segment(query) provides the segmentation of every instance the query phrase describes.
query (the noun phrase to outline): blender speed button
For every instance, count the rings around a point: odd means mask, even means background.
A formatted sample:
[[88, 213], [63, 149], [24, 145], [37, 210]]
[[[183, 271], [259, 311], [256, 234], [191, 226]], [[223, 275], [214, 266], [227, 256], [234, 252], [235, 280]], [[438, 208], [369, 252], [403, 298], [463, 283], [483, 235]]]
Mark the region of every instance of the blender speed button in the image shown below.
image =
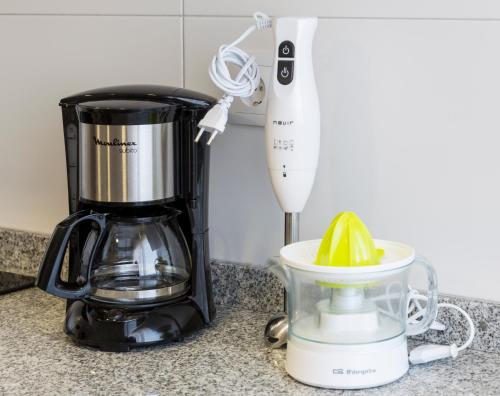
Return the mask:
[[293, 66], [294, 62], [292, 61], [278, 61], [277, 74], [277, 78], [279, 83], [283, 85], [287, 85], [291, 83], [293, 79]]

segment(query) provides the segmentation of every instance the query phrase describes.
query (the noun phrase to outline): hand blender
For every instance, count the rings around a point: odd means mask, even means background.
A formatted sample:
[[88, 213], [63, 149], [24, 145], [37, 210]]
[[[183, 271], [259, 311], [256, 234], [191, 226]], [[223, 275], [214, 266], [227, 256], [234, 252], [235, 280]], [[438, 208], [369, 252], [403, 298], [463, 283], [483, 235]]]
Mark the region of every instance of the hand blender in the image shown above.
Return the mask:
[[[312, 60], [312, 45], [318, 18], [292, 17], [276, 18], [273, 22], [275, 45], [275, 58], [271, 82], [269, 88], [267, 114], [265, 129], [266, 150], [268, 167], [274, 192], [282, 209], [285, 213], [285, 246], [299, 240], [299, 213], [303, 210], [312, 189], [318, 162], [320, 138], [320, 118], [319, 103], [315, 81]], [[265, 335], [267, 343], [276, 349], [286, 343], [288, 326], [286, 313], [279, 313], [271, 318], [266, 326]], [[285, 293], [285, 312], [286, 310], [286, 291]]]
[[[272, 22], [268, 16], [257, 11], [254, 15], [254, 24], [232, 43], [220, 46], [209, 67], [209, 75], [215, 85], [225, 92], [223, 96], [198, 124], [200, 130], [194, 141], [198, 141], [205, 132], [212, 134], [207, 143], [210, 144], [217, 135], [224, 132], [227, 121], [229, 108], [234, 98], [248, 99], [255, 93], [261, 82], [259, 68], [254, 58], [235, 46], [254, 31], [273, 27], [275, 43], [275, 58], [269, 91], [265, 130], [267, 161], [273, 189], [285, 214], [285, 245], [298, 241], [299, 215], [306, 203], [313, 185], [318, 162], [320, 135], [320, 113], [312, 62], [312, 43], [317, 24], [317, 18], [297, 17], [285, 17], [277, 18]], [[266, 340], [274, 347], [279, 347], [285, 343], [287, 338], [287, 318], [285, 312], [272, 317], [266, 328]], [[231, 74], [228, 64], [240, 69], [234, 78]]]

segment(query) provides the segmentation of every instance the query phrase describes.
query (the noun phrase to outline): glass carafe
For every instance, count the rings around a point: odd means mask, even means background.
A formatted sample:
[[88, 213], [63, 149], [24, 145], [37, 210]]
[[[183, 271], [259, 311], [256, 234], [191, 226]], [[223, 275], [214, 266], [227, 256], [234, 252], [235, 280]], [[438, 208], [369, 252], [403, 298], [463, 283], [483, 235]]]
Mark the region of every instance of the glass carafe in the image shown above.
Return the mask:
[[[79, 212], [67, 218], [56, 227], [41, 267], [39, 278], [49, 277], [47, 291], [62, 298], [85, 299], [103, 302], [128, 304], [141, 303], [151, 303], [170, 299], [186, 293], [190, 286], [191, 260], [187, 244], [176, 218], [179, 212], [174, 209], [165, 209], [158, 215], [143, 217], [124, 216], [113, 214], [90, 213], [86, 211]], [[90, 222], [98, 226], [92, 228], [88, 234], [81, 257], [80, 275], [77, 280], [77, 284], [71, 284], [61, 280], [60, 275], [64, 253], [70, 235], [74, 228], [82, 222]]]

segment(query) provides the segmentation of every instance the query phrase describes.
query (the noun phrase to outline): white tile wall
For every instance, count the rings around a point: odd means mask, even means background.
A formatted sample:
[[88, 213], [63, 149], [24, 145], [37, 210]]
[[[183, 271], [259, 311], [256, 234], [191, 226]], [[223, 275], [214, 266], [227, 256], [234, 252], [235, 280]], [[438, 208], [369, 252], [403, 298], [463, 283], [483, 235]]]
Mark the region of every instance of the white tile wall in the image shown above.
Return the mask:
[[184, 9], [185, 15], [211, 16], [242, 16], [251, 15], [256, 11], [262, 11], [274, 16], [289, 15], [307, 15], [323, 17], [350, 18], [433, 18], [496, 19], [500, 18], [500, 3], [495, 0], [422, 0], [418, 1], [408, 0], [284, 0], [259, 0], [245, 1], [223, 0], [184, 0]]
[[[239, 262], [252, 262], [263, 264], [267, 257], [275, 252], [282, 240], [282, 234], [279, 230], [281, 223], [281, 211], [274, 198], [266, 169], [263, 133], [262, 128], [228, 126], [227, 131], [212, 146], [212, 152], [210, 190], [210, 229], [212, 256]], [[218, 96], [220, 94], [207, 77], [208, 63], [219, 46], [230, 38], [238, 36], [251, 22], [251, 18], [219, 18], [185, 17], [185, 76], [186, 86]], [[263, 31], [249, 37], [245, 42], [245, 48], [250, 51], [254, 49], [272, 49], [272, 31]]]
[[66, 183], [63, 140], [60, 110], [57, 104], [60, 98], [87, 89], [110, 85], [132, 83], [160, 83], [178, 86], [182, 84], [181, 17], [35, 16], [0, 16], [0, 132], [1, 136], [0, 179], [0, 226], [44, 232], [51, 232], [55, 223], [67, 215]]
[[[315, 44], [315, 64], [322, 109], [322, 150], [316, 183], [302, 218], [302, 238], [319, 238], [333, 215], [340, 210], [355, 210], [362, 216], [377, 237], [407, 241], [432, 260], [439, 273], [440, 289], [450, 293], [500, 300], [497, 284], [500, 278], [497, 225], [500, 221], [500, 189], [497, 175], [500, 168], [498, 103], [500, 59], [500, 5], [490, 0], [440, 0], [434, 1], [348, 0], [274, 1], [186, 0], [165, 0], [73, 3], [51, 0], [43, 3], [25, 0], [0, 2], [0, 70], [0, 132], [2, 140], [0, 156], [0, 226], [47, 232], [67, 213], [63, 144], [58, 99], [68, 94], [98, 86], [136, 82], [176, 84], [218, 95], [207, 77], [207, 63], [218, 45], [236, 38], [252, 19], [240, 17], [259, 9], [276, 15], [293, 14], [321, 16]], [[211, 175], [211, 246], [213, 258], [263, 264], [267, 256], [276, 254], [282, 243], [282, 215], [271, 190], [264, 158], [263, 129], [232, 126], [214, 142]], [[259, 50], [271, 48], [269, 31], [256, 33], [243, 43], [245, 48]]]
[[100, 0], [70, 1], [66, 0], [2, 0], [0, 3], [0, 14], [62, 14], [75, 15], [75, 14], [106, 15], [182, 15], [182, 0], [108, 0], [104, 1]]
[[[322, 110], [322, 147], [317, 179], [309, 202], [302, 216], [302, 238], [320, 238], [334, 214], [341, 210], [354, 210], [362, 216], [377, 237], [404, 241], [411, 244], [434, 262], [440, 279], [440, 288], [445, 292], [500, 300], [497, 284], [500, 277], [497, 226], [500, 222], [500, 186], [494, 180], [500, 161], [496, 151], [500, 142], [498, 104], [500, 56], [496, 50], [500, 33], [500, 22], [372, 19], [321, 19], [315, 45], [315, 63]], [[212, 160], [211, 205], [212, 254], [218, 258], [263, 264], [269, 255], [276, 254], [282, 243], [282, 218], [270, 188], [263, 162], [263, 131], [258, 128], [232, 127], [215, 141]], [[187, 87], [216, 93], [205, 74], [207, 64], [217, 46], [237, 36], [248, 24], [247, 18], [185, 17], [185, 74]], [[249, 49], [269, 47], [267, 32], [255, 34], [244, 45]], [[472, 276], [482, 281], [471, 281]]]

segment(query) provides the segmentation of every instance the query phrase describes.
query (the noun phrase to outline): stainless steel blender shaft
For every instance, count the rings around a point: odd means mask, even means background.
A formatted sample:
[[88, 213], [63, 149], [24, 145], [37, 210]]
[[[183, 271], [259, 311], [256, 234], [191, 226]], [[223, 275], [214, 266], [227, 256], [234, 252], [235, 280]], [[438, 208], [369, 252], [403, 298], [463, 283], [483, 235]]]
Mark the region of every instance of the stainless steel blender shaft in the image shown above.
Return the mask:
[[299, 212], [291, 213], [286, 212], [285, 215], [285, 230], [284, 241], [285, 246], [298, 241], [299, 239]]
[[[287, 304], [287, 294], [285, 289], [283, 289], [284, 301], [284, 311], [272, 316], [268, 322], [265, 329], [265, 339], [267, 344], [273, 348], [279, 348], [287, 343], [288, 329]], [[297, 212], [292, 213], [286, 212], [285, 215], [285, 233], [284, 237], [285, 241], [285, 246], [298, 241], [299, 239], [299, 213]]]
[[[298, 212], [291, 213], [287, 212], [285, 214], [285, 225], [284, 244], [285, 246], [299, 241], [299, 221], [300, 217]], [[283, 289], [284, 297], [284, 312], [286, 317], [287, 307], [287, 293], [285, 289]]]

